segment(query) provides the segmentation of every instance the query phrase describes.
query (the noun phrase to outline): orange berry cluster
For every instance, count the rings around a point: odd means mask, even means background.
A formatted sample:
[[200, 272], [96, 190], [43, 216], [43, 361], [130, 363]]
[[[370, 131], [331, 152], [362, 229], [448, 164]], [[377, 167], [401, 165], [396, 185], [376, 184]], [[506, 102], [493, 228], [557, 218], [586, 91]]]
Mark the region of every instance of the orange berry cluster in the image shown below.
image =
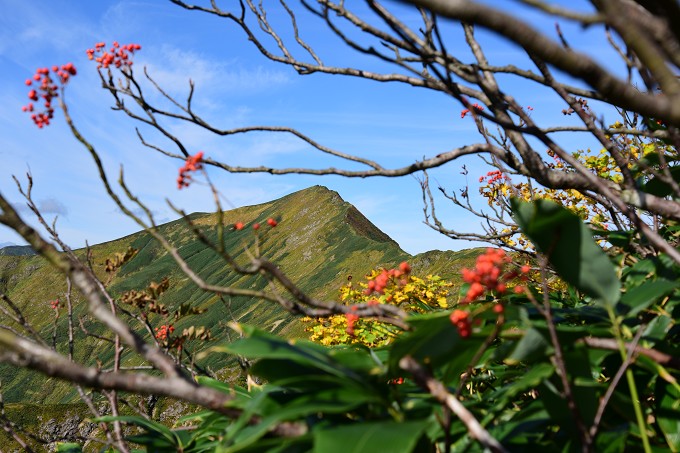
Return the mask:
[[[37, 102], [41, 97], [44, 101], [44, 111], [40, 112], [35, 112], [35, 108], [32, 102], [22, 107], [22, 111], [31, 113], [31, 118], [39, 129], [50, 124], [50, 120], [53, 118], [54, 112], [52, 105], [52, 100], [58, 96], [58, 86], [50, 75], [50, 68], [38, 68], [32, 78], [25, 81], [25, 84], [32, 87], [35, 81], [37, 88], [31, 88], [28, 94], [28, 98], [32, 101]], [[51, 68], [53, 72], [57, 77], [62, 86], [68, 82], [71, 76], [75, 76], [77, 72], [76, 69], [72, 63], [68, 63], [60, 67], [55, 65]]]
[[173, 325], [162, 325], [159, 327], [155, 328], [156, 335], [155, 333], [155, 335], [158, 340], [166, 340], [171, 333], [174, 332], [175, 329]]
[[[346, 313], [345, 316], [346, 316], [347, 326], [346, 333], [352, 336], [354, 335], [354, 328], [355, 324], [359, 319], [359, 315], [355, 313]], [[350, 309], [354, 311], [357, 310], [357, 306], [352, 306]]]
[[61, 300], [57, 299], [53, 301], [50, 301], [50, 305], [51, 309], [56, 310], [58, 310], [60, 307], [60, 301]]
[[455, 325], [458, 330], [459, 335], [463, 338], [469, 337], [471, 333], [471, 322], [469, 313], [467, 311], [456, 309], [451, 313], [450, 318], [451, 322]]
[[133, 44], [121, 45], [115, 40], [109, 51], [104, 50], [106, 45], [103, 41], [96, 44], [94, 49], [88, 49], [86, 52], [89, 60], [93, 60], [94, 59], [98, 64], [97, 68], [108, 68], [112, 65], [117, 68], [126, 67], [130, 67], [133, 63], [130, 56], [136, 51], [141, 49], [140, 44]]
[[[484, 295], [485, 291], [494, 291], [499, 294], [504, 294], [507, 290], [506, 283], [519, 275], [517, 271], [511, 271], [503, 274], [505, 265], [511, 261], [503, 249], [488, 248], [486, 252], [477, 258], [475, 269], [471, 270], [462, 268], [463, 280], [471, 285], [462, 303], [469, 303]], [[521, 272], [525, 274], [529, 272], [530, 266], [526, 265], [521, 267]], [[523, 291], [522, 287], [518, 286], [514, 289], [517, 294]]]
[[486, 175], [479, 178], [479, 182], [481, 183], [485, 181], [486, 180], [488, 184], [492, 184], [497, 181], [502, 179], [505, 178], [507, 179], [507, 175], [505, 175], [499, 170], [492, 170], [494, 171], [489, 171]]
[[411, 266], [406, 262], [401, 262], [398, 269], [391, 269], [387, 270], [383, 269], [379, 275], [372, 280], [368, 281], [366, 290], [364, 292], [367, 296], [374, 292], [380, 294], [384, 293], [385, 288], [391, 279], [398, 279], [399, 284], [403, 286], [408, 283], [408, 279], [406, 278], [411, 271]]
[[188, 187], [192, 179], [189, 173], [193, 171], [197, 171], [203, 168], [202, 160], [204, 153], [200, 151], [192, 156], [187, 157], [184, 165], [179, 170], [179, 175], [177, 179], [178, 189], [182, 189], [184, 187]]
[[[273, 218], [267, 218], [266, 223], [272, 228], [276, 227], [279, 223]], [[237, 230], [241, 230], [245, 227], [244, 223], [239, 221], [234, 224], [234, 229]], [[260, 223], [255, 222], [251, 227], [255, 230], [259, 230], [261, 226]]]
[[[474, 114], [474, 112], [480, 112], [484, 110], [484, 107], [478, 104], [479, 103], [475, 103], [471, 106]], [[466, 108], [461, 111], [461, 118], [466, 118], [467, 114], [471, 112], [471, 110]]]

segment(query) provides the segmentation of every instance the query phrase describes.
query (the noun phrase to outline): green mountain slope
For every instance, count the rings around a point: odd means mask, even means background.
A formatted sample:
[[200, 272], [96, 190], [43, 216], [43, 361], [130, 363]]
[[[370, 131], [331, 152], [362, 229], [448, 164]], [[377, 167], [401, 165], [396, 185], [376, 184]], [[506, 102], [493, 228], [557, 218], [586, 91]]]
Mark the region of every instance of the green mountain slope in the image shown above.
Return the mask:
[[[247, 227], [239, 231], [228, 229], [224, 239], [227, 250], [242, 263], [247, 259], [246, 247], [252, 250], [255, 239], [252, 223], [264, 223], [269, 216], [279, 221], [277, 228], [262, 227], [259, 247], [262, 254], [275, 263], [305, 291], [315, 297], [338, 300], [338, 290], [350, 274], [359, 277], [380, 266], [396, 266], [400, 261], [409, 260], [418, 274], [434, 273], [457, 280], [461, 266], [469, 266], [479, 253], [478, 249], [459, 252], [429, 252], [412, 257], [400, 249], [397, 244], [336, 193], [320, 186], [315, 186], [268, 203], [236, 209], [223, 213], [226, 226], [242, 221]], [[175, 327], [180, 330], [192, 324], [209, 327], [215, 337], [223, 337], [231, 320], [247, 323], [288, 336], [303, 336], [303, 325], [279, 306], [270, 302], [241, 297], [226, 299], [199, 290], [180, 270], [170, 255], [145, 231], [91, 247], [91, 260], [97, 273], [105, 279], [103, 268], [105, 259], [130, 247], [140, 250], [135, 257], [119, 269], [108, 288], [115, 297], [128, 290], [140, 290], [168, 276], [171, 285], [160, 301], [171, 309], [189, 301], [192, 307], [207, 309], [204, 313], [181, 320]], [[48, 303], [58, 297], [63, 300], [66, 287], [65, 278], [55, 273], [39, 256], [0, 256], [0, 289], [19, 305], [28, 319], [41, 330], [46, 341], [51, 341], [55, 317]], [[158, 227], [195, 272], [211, 284], [261, 289], [267, 284], [264, 279], [236, 274], [212, 251], [195, 239], [184, 220], [178, 220]], [[5, 400], [10, 402], [65, 403], [77, 399], [75, 391], [64, 383], [35, 376], [30, 372], [0, 365], [0, 377]], [[76, 359], [98, 364], [105, 368], [112, 362], [112, 349], [105, 341], [89, 337], [76, 327]], [[217, 237], [216, 214], [197, 213], [190, 218], [212, 241]], [[228, 376], [233, 359], [212, 353], [201, 365]], [[74, 295], [77, 317], [81, 317], [89, 333], [107, 335], [101, 326], [86, 317], [77, 295]], [[67, 323], [63, 314], [56, 322], [58, 351], [65, 352], [67, 348]], [[211, 342], [200, 344], [188, 344], [192, 353], [211, 346]], [[136, 365], [134, 358], [124, 358], [125, 365]]]

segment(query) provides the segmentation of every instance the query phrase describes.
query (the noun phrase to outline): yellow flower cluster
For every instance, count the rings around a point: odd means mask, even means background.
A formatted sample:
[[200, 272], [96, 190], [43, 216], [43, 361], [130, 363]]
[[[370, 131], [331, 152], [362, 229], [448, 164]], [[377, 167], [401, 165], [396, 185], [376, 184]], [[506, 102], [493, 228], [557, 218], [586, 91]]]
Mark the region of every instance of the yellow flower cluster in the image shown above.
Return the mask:
[[[549, 199], [569, 209], [594, 228], [607, 231], [612, 225], [612, 219], [608, 211], [594, 200], [573, 189], [557, 190], [536, 187], [533, 181], [514, 183], [508, 178], [500, 175], [500, 171], [493, 171], [480, 178], [480, 194], [487, 199], [489, 206], [508, 208], [510, 197], [516, 197], [525, 202], [540, 199]], [[581, 164], [598, 176], [611, 181], [619, 185], [623, 180], [621, 169], [611, 155], [604, 149], [597, 154], [593, 154], [590, 149], [577, 151], [572, 154]], [[616, 139], [623, 157], [628, 163], [628, 168], [635, 171], [640, 171], [639, 159], [662, 151], [667, 154], [667, 148], [654, 141], [648, 142], [634, 141], [624, 135]], [[502, 241], [509, 246], [530, 250], [532, 246], [514, 225], [500, 230], [501, 233], [509, 234]], [[575, 170], [551, 151], [546, 152], [554, 161], [547, 165], [552, 169], [560, 169], [566, 172], [574, 172]], [[611, 128], [621, 128], [622, 124], [614, 123]]]
[[[408, 274], [389, 280], [381, 293], [369, 292], [370, 282], [384, 274], [383, 269], [372, 271], [366, 278], [366, 282], [354, 283], [350, 281], [340, 289], [340, 297], [342, 302], [347, 305], [364, 304], [389, 304], [397, 306], [407, 311], [421, 313], [438, 309], [444, 309], [449, 307], [448, 300], [452, 283], [437, 276], [429, 275], [423, 278]], [[348, 321], [346, 315], [336, 315], [325, 318], [303, 318], [309, 325], [305, 330], [310, 333], [310, 339], [324, 345], [353, 344], [357, 343], [372, 347], [384, 346], [392, 341], [399, 332], [392, 326], [373, 319], [360, 318], [352, 323], [352, 328], [348, 329]]]

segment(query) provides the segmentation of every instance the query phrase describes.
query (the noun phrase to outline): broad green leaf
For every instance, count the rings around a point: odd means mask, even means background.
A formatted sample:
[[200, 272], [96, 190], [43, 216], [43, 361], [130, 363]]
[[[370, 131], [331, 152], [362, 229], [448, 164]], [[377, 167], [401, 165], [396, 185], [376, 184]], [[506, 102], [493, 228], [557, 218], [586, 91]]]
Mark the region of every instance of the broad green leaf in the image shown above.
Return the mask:
[[640, 284], [647, 280], [656, 270], [655, 263], [650, 259], [643, 259], [629, 267], [624, 268], [622, 275], [625, 280], [626, 286], [635, 286]]
[[[466, 348], [458, 348], [456, 354], [452, 355], [446, 364], [444, 370], [444, 374], [442, 379], [446, 384], [455, 386], [460, 380], [462, 374], [466, 371], [468, 367], [478, 365], [471, 363], [484, 341], [482, 338], [472, 337], [466, 338]], [[483, 359], [477, 363], [483, 363]]]
[[176, 435], [176, 434], [163, 424], [137, 416], [104, 416], [93, 419], [94, 422], [112, 422], [117, 421], [134, 424], [146, 429], [148, 433], [154, 433], [160, 438], [174, 446], [177, 445], [181, 445], [180, 440]]
[[658, 379], [656, 387], [655, 396], [657, 408], [655, 414], [658, 424], [662, 431], [671, 450], [675, 452], [680, 451], [680, 392], [674, 386], [669, 384], [664, 380]]
[[[662, 181], [658, 177], [653, 177], [641, 188], [647, 193], [661, 197], [665, 197], [673, 193], [672, 187], [668, 184]], [[669, 169], [672, 178], [676, 181], [680, 181], [680, 166], [674, 166]]]
[[375, 357], [370, 353], [370, 349], [363, 346], [337, 346], [330, 349], [328, 354], [333, 360], [339, 364], [363, 373], [374, 375], [380, 374], [384, 372], [385, 368], [382, 363], [378, 362]]
[[56, 448], [57, 453], [80, 453], [82, 452], [82, 448], [79, 444], [67, 442], [61, 442], [57, 444], [57, 450]]
[[406, 453], [412, 452], [427, 425], [427, 421], [418, 421], [401, 423], [390, 421], [383, 422], [360, 423], [327, 429], [317, 429], [314, 433], [315, 444], [313, 452], [318, 453], [373, 453], [377, 452]]
[[553, 375], [555, 369], [553, 365], [549, 363], [539, 363], [532, 367], [518, 379], [500, 389], [496, 393], [499, 399], [495, 406], [495, 410], [499, 410], [505, 407], [510, 401], [514, 397], [519, 394], [535, 388], [541, 384], [546, 379]]
[[521, 362], [530, 362], [538, 360], [545, 356], [552, 348], [548, 340], [537, 330], [533, 328], [529, 328], [525, 333], [521, 340], [517, 344], [513, 352], [505, 361], [506, 363], [511, 365]]
[[530, 203], [513, 198], [511, 201], [514, 217], [522, 231], [547, 258], [560, 277], [584, 293], [611, 306], [615, 305], [620, 297], [620, 282], [614, 267], [610, 260], [600, 247], [596, 244], [588, 227], [572, 212], [552, 201], [540, 199]]
[[599, 362], [600, 354], [590, 354], [590, 348], [583, 345], [579, 345], [573, 349], [567, 348], [563, 354], [564, 361], [572, 382], [572, 391], [578, 407], [578, 411], [584, 423], [589, 427], [592, 423], [599, 405], [598, 390], [604, 386], [593, 379], [593, 372], [598, 373], [600, 370]]
[[679, 286], [679, 282], [662, 279], [643, 282], [641, 285], [630, 290], [623, 295], [620, 302], [631, 308], [627, 315], [634, 316], [651, 305], [661, 297], [666, 295]]
[[[500, 443], [510, 451], [532, 451], [545, 450], [545, 448], [541, 448], [538, 442], [549, 427], [551, 420], [547, 412], [539, 400], [535, 400], [522, 407], [520, 411], [513, 411], [509, 414], [503, 417], [496, 417], [497, 422], [495, 426], [488, 425], [486, 426], [492, 436], [496, 438]], [[506, 418], [511, 414], [511, 418]]]
[[593, 228], [592, 231], [595, 236], [605, 238], [607, 242], [615, 246], [620, 247], [627, 249], [629, 247], [635, 236], [635, 231], [613, 230], [609, 230], [597, 229]]
[[[291, 360], [303, 366], [317, 369], [340, 377], [352, 379], [363, 382], [361, 374], [333, 359], [330, 353], [331, 349], [305, 340], [295, 339], [287, 340], [248, 326], [242, 326], [248, 336], [225, 346], [224, 351], [244, 356], [250, 358]], [[354, 353], [358, 355], [364, 355], [368, 358], [364, 361], [355, 359], [354, 363], [364, 365], [369, 362], [373, 368], [374, 364], [367, 350], [354, 349]], [[347, 357], [343, 357], [343, 362], [348, 362]]]
[[668, 332], [674, 325], [674, 320], [668, 316], [664, 315], [659, 315], [652, 320], [647, 326], [643, 334], [644, 338], [649, 341], [656, 341], [663, 340], [666, 336]]
[[[281, 437], [262, 438], [248, 446], [240, 447], [238, 453], [260, 453], [264, 452], [271, 453], [307, 453], [311, 451], [313, 440], [311, 434], [304, 435], [291, 438]], [[207, 450], [204, 453], [225, 453], [226, 450], [218, 448], [219, 449]]]
[[414, 330], [401, 335], [391, 346], [390, 363], [391, 370], [399, 370], [398, 363], [403, 356], [410, 355], [419, 362], [434, 366], [438, 366], [447, 362], [456, 354], [458, 349], [467, 348], [467, 339], [461, 339], [455, 326], [451, 323], [448, 313], [439, 313], [435, 315], [431, 315], [409, 319], [409, 323], [414, 326]]
[[[281, 406], [293, 407], [304, 403], [311, 406], [310, 413], [321, 412], [321, 405], [327, 406], [329, 410], [335, 412], [335, 407], [345, 407], [349, 408], [368, 403], [379, 403], [381, 399], [381, 393], [379, 389], [367, 382], [362, 385], [354, 381], [326, 374], [320, 375], [309, 375], [304, 373], [282, 380], [277, 380], [270, 382], [284, 389], [277, 398], [272, 391], [270, 397], [275, 399]], [[283, 368], [296, 369], [295, 363], [286, 361], [274, 360], [263, 360], [253, 365], [252, 372], [269, 380], [273, 370]], [[271, 411], [281, 412], [281, 407], [273, 407]], [[263, 409], [259, 413], [266, 416], [269, 412]], [[264, 364], [269, 371], [263, 373], [262, 368]], [[315, 400], [318, 407], [314, 409]]]
[[146, 433], [137, 434], [126, 437], [127, 440], [136, 444], [143, 445], [145, 446], [147, 451], [170, 451], [175, 450], [178, 448], [177, 444], [159, 436], [157, 432], [144, 432]]
[[626, 443], [630, 433], [628, 429], [624, 426], [617, 426], [616, 429], [612, 431], [601, 431], [595, 439], [595, 445], [596, 451], [603, 453], [622, 453], [625, 451]]

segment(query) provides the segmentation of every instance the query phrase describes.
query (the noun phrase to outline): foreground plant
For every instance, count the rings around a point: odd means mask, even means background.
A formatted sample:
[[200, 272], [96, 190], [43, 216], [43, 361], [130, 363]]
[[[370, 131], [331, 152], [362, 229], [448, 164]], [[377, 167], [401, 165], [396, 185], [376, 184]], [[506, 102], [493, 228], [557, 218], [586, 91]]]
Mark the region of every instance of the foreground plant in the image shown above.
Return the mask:
[[[227, 384], [200, 366], [200, 357], [188, 356], [168, 311], [150, 292], [113, 295], [88, 261], [68, 248], [30, 200], [30, 181], [23, 194], [50, 236], [48, 241], [26, 224], [9, 201], [0, 194], [0, 222], [15, 231], [66, 277], [83, 298], [78, 309], [109, 336], [99, 336], [115, 350], [110, 370], [97, 363], [79, 363], [70, 343], [66, 351], [48, 343], [7, 296], [2, 298], [9, 326], [0, 328], [1, 361], [72, 382], [86, 401], [85, 386], [102, 392], [112, 413], [104, 417], [90, 404], [103, 433], [102, 445], [128, 452], [135, 443], [153, 451], [431, 451], [563, 449], [587, 451], [680, 450], [679, 291], [680, 253], [677, 249], [680, 189], [677, 148], [680, 144], [679, 9], [675, 3], [594, 0], [588, 13], [539, 1], [520, 2], [531, 11], [601, 29], [626, 71], [624, 80], [608, 61], [597, 61], [573, 48], [558, 26], [555, 41], [520, 18], [484, 2], [411, 0], [417, 7], [404, 20], [378, 2], [367, 0], [366, 19], [348, 2], [301, 3], [346, 45], [391, 67], [380, 74], [375, 68], [327, 65], [303, 36], [295, 8], [282, 1], [277, 14], [268, 14], [265, 4], [244, 0], [232, 11], [212, 1], [209, 6], [172, 1], [187, 10], [202, 11], [232, 22], [263, 56], [303, 74], [324, 73], [401, 84], [437, 92], [462, 107], [459, 121], [474, 124], [481, 140], [413, 157], [415, 161], [397, 168], [323, 145], [295, 128], [261, 125], [227, 129], [209, 123], [194, 110], [192, 82], [185, 103], [172, 98], [148, 73], [136, 74], [131, 59], [140, 46], [99, 43], [88, 52], [116, 109], [169, 141], [150, 144], [139, 131], [141, 144], [179, 162], [178, 188], [185, 188], [200, 170], [215, 201], [215, 224], [205, 228], [175, 206], [202, 249], [219, 257], [228, 277], [245, 275], [260, 284], [246, 288], [207, 282], [159, 229], [151, 209], [131, 191], [121, 170], [118, 188], [112, 184], [96, 148], [76, 126], [64, 101], [63, 86], [76, 72], [72, 65], [39, 70], [30, 83], [29, 99], [44, 103], [40, 113], [32, 103], [24, 107], [39, 128], [50, 124], [56, 99], [71, 131], [92, 158], [106, 192], [120, 210], [150, 234], [195, 286], [224, 302], [229, 297], [257, 298], [314, 321], [315, 339], [335, 346], [282, 338], [238, 323], [206, 355], [228, 354], [244, 371], [243, 385]], [[354, 178], [404, 176], [420, 172], [426, 223], [446, 236], [495, 243], [463, 277], [467, 284], [460, 298], [449, 293], [449, 283], [434, 277], [418, 279], [408, 265], [372, 272], [363, 284], [345, 285], [340, 301], [311, 298], [268, 257], [266, 243], [282, 218], [225, 219], [222, 195], [208, 177], [212, 169], [236, 173], [339, 175]], [[222, 138], [257, 132], [292, 135], [314, 149], [345, 163], [295, 168], [238, 165], [188, 150], [178, 122]], [[483, 209], [476, 206], [467, 183], [454, 192], [438, 187], [443, 199], [481, 218], [485, 232], [471, 234], [447, 228], [438, 217], [428, 172], [470, 155], [479, 155], [490, 168], [480, 179]], [[133, 396], [170, 397], [202, 409], [180, 420], [189, 426], [168, 427], [144, 415], [126, 417], [117, 412], [121, 392]], [[554, 98], [571, 124], [548, 124], [501, 87], [508, 77], [535, 86]], [[529, 69], [492, 64], [475, 27], [501, 35], [524, 51]], [[563, 134], [583, 134], [605, 152], [598, 154], [572, 150]], [[449, 20], [460, 22], [461, 42], [450, 43]], [[281, 34], [268, 18], [290, 18], [290, 28]], [[1, 414], [5, 430], [25, 444], [16, 427]], [[65, 317], [71, 332], [75, 305], [67, 297]], [[123, 354], [143, 364], [125, 371], [120, 365]], [[196, 342], [209, 339], [199, 326], [187, 335]], [[137, 424], [143, 434], [126, 435], [124, 423]], [[509, 253], [498, 247], [524, 254], [512, 265]], [[227, 247], [229, 240], [240, 244], [236, 254]], [[63, 318], [56, 305], [54, 329]], [[154, 101], [165, 98], [167, 109]]]

